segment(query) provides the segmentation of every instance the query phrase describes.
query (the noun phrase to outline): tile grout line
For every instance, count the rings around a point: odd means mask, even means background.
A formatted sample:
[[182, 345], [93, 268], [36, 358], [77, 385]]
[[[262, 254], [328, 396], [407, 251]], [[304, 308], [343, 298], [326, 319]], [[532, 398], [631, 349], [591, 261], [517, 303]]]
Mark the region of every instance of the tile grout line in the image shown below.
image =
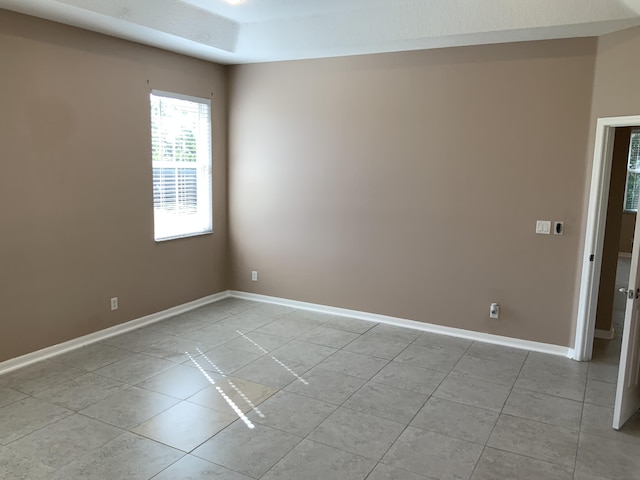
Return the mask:
[[503, 415], [504, 407], [512, 393], [516, 382], [522, 371], [526, 362], [529, 357], [529, 351], [525, 357], [523, 362], [514, 381], [504, 402], [488, 437], [476, 462], [469, 478], [471, 479], [477, 469], [481, 459], [485, 452], [492, 436], [494, 432], [501, 415]]

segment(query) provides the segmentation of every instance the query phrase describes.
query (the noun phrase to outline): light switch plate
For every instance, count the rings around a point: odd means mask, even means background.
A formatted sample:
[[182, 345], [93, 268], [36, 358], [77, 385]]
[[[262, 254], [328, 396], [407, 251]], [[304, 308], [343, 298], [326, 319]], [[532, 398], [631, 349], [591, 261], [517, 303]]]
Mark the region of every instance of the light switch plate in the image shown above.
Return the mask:
[[536, 224], [536, 233], [539, 234], [545, 234], [549, 235], [551, 232], [551, 221], [544, 221], [538, 220]]

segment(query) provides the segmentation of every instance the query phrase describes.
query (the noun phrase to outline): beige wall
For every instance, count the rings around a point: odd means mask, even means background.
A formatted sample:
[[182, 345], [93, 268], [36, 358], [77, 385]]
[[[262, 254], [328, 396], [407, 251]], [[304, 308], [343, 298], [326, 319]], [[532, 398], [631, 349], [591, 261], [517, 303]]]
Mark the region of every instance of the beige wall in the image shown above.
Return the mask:
[[[577, 39], [399, 53], [335, 59], [240, 66], [232, 68], [230, 102], [230, 218], [232, 287], [240, 290], [384, 314], [489, 333], [570, 346], [575, 315], [575, 296], [582, 222], [596, 39]], [[565, 236], [535, 235], [536, 219], [565, 221]], [[496, 301], [502, 305], [501, 320], [488, 319], [489, 303]], [[250, 270], [259, 270], [259, 283], [250, 282]]]
[[[226, 289], [226, 71], [224, 67], [92, 33], [0, 10], [0, 137], [0, 218], [2, 222], [0, 240], [0, 361], [158, 311]], [[150, 161], [149, 88], [212, 98], [214, 117], [214, 235], [155, 244], [153, 239], [152, 188]], [[111, 313], [109, 300], [113, 295], [120, 298], [120, 309]]]
[[608, 331], [611, 327], [614, 301], [616, 277], [623, 213], [623, 202], [625, 189], [627, 166], [631, 128], [617, 128], [615, 133], [606, 221], [602, 260], [596, 317], [596, 329]]

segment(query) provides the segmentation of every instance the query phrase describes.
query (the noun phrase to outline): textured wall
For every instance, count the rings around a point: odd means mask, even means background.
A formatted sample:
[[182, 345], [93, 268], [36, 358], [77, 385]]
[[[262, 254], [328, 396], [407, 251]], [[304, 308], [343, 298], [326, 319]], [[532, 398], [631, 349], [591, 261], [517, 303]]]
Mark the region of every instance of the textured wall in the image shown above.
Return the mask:
[[[0, 58], [2, 86], [0, 90], [0, 147], [2, 172], [0, 176], [0, 306], [0, 361], [181, 304], [226, 289], [226, 72], [224, 67], [80, 30], [0, 10]], [[148, 93], [152, 88], [211, 98], [213, 107], [214, 181], [214, 235], [155, 244], [153, 237], [153, 214]], [[111, 313], [109, 298], [119, 296], [120, 309]]]
[[[587, 143], [596, 47], [595, 38], [446, 49], [323, 60], [240, 66], [232, 68], [230, 102], [230, 225], [233, 287], [242, 290], [567, 346], [572, 344], [576, 286], [587, 168]], [[565, 236], [535, 235], [536, 219], [565, 221]], [[502, 319], [488, 319], [489, 303], [496, 301], [502, 305]], [[259, 270], [259, 283], [250, 282], [250, 270]]]

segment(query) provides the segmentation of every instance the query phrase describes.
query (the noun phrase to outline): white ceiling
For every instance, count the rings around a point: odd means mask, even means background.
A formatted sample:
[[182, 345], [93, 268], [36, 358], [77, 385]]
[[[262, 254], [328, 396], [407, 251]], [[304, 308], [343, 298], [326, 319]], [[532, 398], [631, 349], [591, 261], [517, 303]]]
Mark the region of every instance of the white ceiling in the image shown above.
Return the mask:
[[234, 6], [223, 0], [0, 0], [0, 7], [225, 64], [233, 64], [349, 55], [543, 39], [596, 36], [640, 25], [640, 0], [247, 0]]

